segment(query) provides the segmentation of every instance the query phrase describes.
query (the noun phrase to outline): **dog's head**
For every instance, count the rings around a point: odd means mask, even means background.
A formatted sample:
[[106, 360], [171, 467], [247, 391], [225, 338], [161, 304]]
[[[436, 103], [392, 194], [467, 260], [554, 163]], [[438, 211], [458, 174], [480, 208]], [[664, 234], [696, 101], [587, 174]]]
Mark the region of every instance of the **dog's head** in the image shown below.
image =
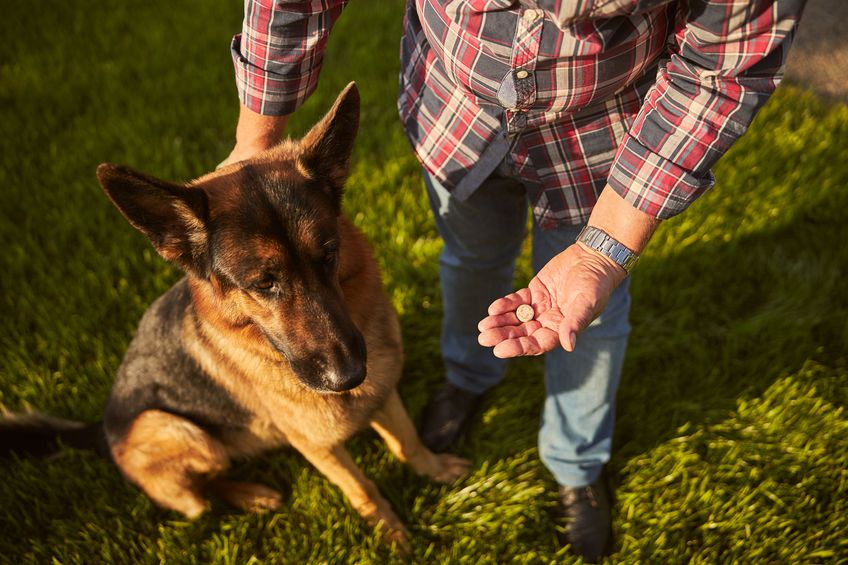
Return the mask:
[[359, 121], [359, 93], [352, 82], [339, 96], [329, 113], [300, 141], [284, 141], [275, 148], [184, 185], [171, 184], [120, 166], [102, 164], [96, 173], [106, 193], [130, 223], [149, 238], [160, 255], [184, 269], [193, 283], [214, 299], [211, 308], [233, 325], [257, 328], [272, 347], [285, 357], [298, 379], [316, 391], [339, 392], [355, 388], [365, 379], [366, 353], [364, 339], [348, 314], [339, 280], [340, 251], [344, 243], [340, 235], [341, 197]]

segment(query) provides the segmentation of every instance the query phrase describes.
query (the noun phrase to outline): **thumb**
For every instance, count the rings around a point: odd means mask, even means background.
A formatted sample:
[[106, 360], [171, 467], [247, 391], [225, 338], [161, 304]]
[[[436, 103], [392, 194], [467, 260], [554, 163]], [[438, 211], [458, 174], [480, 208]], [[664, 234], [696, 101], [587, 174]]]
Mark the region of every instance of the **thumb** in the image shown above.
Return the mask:
[[561, 345], [567, 352], [573, 352], [576, 342], [576, 332], [573, 331], [569, 325], [564, 322], [561, 322], [558, 329], [558, 334]]
[[594, 311], [593, 303], [582, 295], [577, 295], [563, 311], [563, 318], [558, 327], [558, 334], [562, 347], [567, 351], [572, 352], [576, 344], [576, 336], [591, 323], [595, 316]]
[[227, 157], [216, 166], [215, 170], [219, 170], [235, 163], [243, 159], [238, 157], [235, 148]]

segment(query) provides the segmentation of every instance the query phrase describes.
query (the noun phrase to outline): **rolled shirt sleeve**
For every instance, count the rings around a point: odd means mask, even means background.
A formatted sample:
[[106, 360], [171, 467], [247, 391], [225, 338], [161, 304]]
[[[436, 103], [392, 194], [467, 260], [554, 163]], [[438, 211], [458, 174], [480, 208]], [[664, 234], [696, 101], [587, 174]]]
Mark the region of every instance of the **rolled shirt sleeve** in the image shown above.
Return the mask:
[[316, 88], [324, 52], [330, 32], [348, 0], [245, 0], [245, 11], [242, 33], [233, 38], [231, 48], [239, 97], [243, 104], [252, 111], [265, 115], [286, 115], [295, 111]]
[[746, 130], [756, 113], [779, 83], [792, 37], [805, 0], [691, 0], [678, 16], [670, 58], [659, 67], [656, 83], [647, 94], [644, 104], [617, 151], [607, 183], [634, 207], [658, 219], [666, 219], [681, 212], [714, 184], [710, 168]]

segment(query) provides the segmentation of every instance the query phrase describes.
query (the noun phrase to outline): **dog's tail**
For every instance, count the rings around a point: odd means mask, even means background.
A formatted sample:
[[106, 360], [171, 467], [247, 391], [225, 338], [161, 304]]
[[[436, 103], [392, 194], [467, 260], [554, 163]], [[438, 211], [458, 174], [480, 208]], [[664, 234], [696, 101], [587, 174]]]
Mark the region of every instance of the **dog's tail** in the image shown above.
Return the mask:
[[78, 449], [93, 450], [103, 457], [109, 458], [109, 452], [106, 442], [102, 422], [86, 423], [56, 418], [34, 412], [24, 413], [15, 413], [2, 411], [0, 415], [0, 459], [8, 458], [12, 455], [46, 458], [58, 453], [63, 445]]

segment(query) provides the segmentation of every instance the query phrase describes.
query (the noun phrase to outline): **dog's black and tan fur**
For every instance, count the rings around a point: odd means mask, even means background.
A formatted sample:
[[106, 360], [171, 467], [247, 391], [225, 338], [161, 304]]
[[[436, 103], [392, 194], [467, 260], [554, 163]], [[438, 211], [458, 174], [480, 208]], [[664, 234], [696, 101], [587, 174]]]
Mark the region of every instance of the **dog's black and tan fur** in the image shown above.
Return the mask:
[[[370, 425], [383, 437], [391, 451], [419, 472], [441, 482], [451, 482], [467, 472], [469, 462], [448, 454], [436, 455], [422, 445], [395, 389], [403, 364], [398, 319], [382, 288], [376, 264], [366, 240], [341, 212], [341, 195], [359, 119], [359, 94], [353, 83], [344, 90], [328, 114], [300, 142], [286, 141], [253, 159], [218, 170], [182, 187], [122, 167], [104, 164], [96, 171], [103, 188], [129, 222], [146, 235], [164, 258], [180, 266], [188, 275], [151, 305], [127, 351], [106, 406], [102, 425], [82, 429], [100, 431], [112, 459], [126, 476], [158, 504], [193, 518], [204, 511], [208, 492], [250, 511], [273, 509], [280, 503], [279, 493], [263, 485], [227, 481], [220, 477], [232, 461], [284, 445], [293, 446], [345, 493], [355, 508], [372, 523], [384, 522], [391, 539], [405, 543], [404, 528], [385, 499], [357, 467], [343, 446], [348, 437]], [[91, 445], [79, 428], [6, 415], [1, 426], [5, 443], [34, 453], [44, 446], [22, 444], [59, 435], [73, 445]]]

